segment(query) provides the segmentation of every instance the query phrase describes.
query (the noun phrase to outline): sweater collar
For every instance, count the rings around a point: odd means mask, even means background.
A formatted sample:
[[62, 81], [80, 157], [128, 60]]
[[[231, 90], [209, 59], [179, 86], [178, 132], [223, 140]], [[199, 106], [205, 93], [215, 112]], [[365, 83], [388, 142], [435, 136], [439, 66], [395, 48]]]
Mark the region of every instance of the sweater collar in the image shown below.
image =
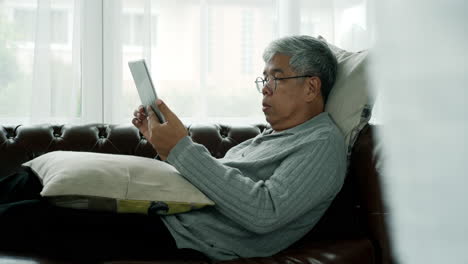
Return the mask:
[[302, 131], [307, 130], [313, 127], [317, 124], [322, 123], [325, 119], [329, 119], [329, 113], [327, 112], [323, 112], [319, 114], [308, 120], [303, 123], [291, 128], [282, 131], [276, 132], [271, 128], [266, 130], [261, 134], [266, 135], [273, 136], [288, 135], [292, 135], [297, 133], [298, 132]]

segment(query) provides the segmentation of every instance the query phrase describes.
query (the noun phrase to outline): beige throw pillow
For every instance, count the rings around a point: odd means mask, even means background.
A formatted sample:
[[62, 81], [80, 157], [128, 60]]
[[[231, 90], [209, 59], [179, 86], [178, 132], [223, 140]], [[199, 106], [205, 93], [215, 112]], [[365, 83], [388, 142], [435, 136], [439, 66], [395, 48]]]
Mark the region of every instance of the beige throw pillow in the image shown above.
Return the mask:
[[65, 151], [57, 151], [45, 154], [23, 164], [30, 167], [42, 181], [44, 187], [41, 194], [57, 206], [79, 209], [83, 209], [103, 211], [110, 211], [119, 213], [172, 214], [185, 212], [215, 204], [190, 183], [181, 176], [175, 168], [164, 162], [152, 159], [135, 156]]
[[[338, 61], [338, 67], [337, 78], [334, 86], [330, 93], [325, 109], [331, 116], [344, 135], [346, 143], [348, 147], [348, 156], [351, 152], [352, 147], [359, 133], [371, 118], [371, 111], [374, 103], [374, 99], [371, 95], [370, 90], [370, 84], [366, 69], [368, 65], [368, 51], [354, 52], [350, 52], [339, 48], [331, 44], [327, 44], [335, 55]], [[327, 41], [320, 36], [317, 38], [325, 42]]]

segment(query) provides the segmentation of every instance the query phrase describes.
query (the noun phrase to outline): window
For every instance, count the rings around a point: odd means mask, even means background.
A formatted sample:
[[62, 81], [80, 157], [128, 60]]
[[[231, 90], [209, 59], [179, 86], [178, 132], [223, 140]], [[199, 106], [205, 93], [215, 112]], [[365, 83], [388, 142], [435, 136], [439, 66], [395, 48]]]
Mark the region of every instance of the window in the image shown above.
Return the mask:
[[[83, 123], [96, 122], [129, 124], [134, 109], [140, 102], [133, 80], [128, 68], [128, 60], [146, 59], [159, 95], [185, 123], [207, 122], [240, 123], [254, 123], [265, 122], [261, 107], [262, 96], [255, 89], [254, 80], [262, 72], [264, 65], [262, 58], [263, 50], [271, 40], [284, 35], [301, 33], [314, 35], [321, 34], [331, 42], [357, 47], [366, 42], [356, 40], [366, 35], [366, 20], [361, 18], [365, 15], [366, 0], [348, 2], [323, 0], [256, 0], [246, 1], [224, 0], [215, 1], [197, 0], [132, 0], [110, 1], [51, 0], [47, 1], [29, 0], [2, 0], [0, 6], [0, 120], [4, 123], [39, 123], [52, 122]], [[357, 25], [349, 29], [340, 29], [348, 24]]]
[[35, 31], [34, 24], [36, 13], [34, 9], [22, 8], [15, 8], [13, 11], [13, 17], [12, 21], [14, 25], [15, 38], [17, 41], [32, 42], [34, 41]]
[[[35, 9], [19, 7], [13, 9], [13, 17], [11, 22], [14, 24], [14, 31], [16, 36], [16, 40], [22, 42], [35, 42], [36, 33], [36, 17], [37, 13]], [[50, 13], [50, 38], [52, 43], [57, 44], [68, 44], [70, 40], [69, 39], [69, 33], [71, 29], [69, 25], [69, 11], [61, 9], [52, 9]]]
[[[122, 14], [122, 41], [123, 45], [128, 46], [142, 46], [144, 39], [144, 35], [149, 33], [142, 31], [145, 27], [144, 14], [142, 13], [137, 13], [127, 12]], [[157, 46], [157, 22], [158, 18], [157, 15], [152, 15], [150, 22], [154, 31], [150, 31], [151, 37], [151, 42], [153, 46]]]
[[69, 42], [69, 32], [71, 32], [71, 29], [69, 25], [69, 21], [68, 17], [70, 12], [66, 10], [57, 10], [57, 9], [51, 11], [51, 28], [52, 26], [51, 33], [52, 33], [51, 37], [51, 41], [52, 43], [63, 44], [68, 44]]
[[253, 34], [253, 22], [254, 16], [252, 10], [244, 10], [242, 13], [242, 24], [241, 22], [242, 28], [242, 55], [240, 56], [242, 61], [242, 73], [249, 74], [253, 73], [253, 65], [252, 63], [253, 59], [251, 55], [253, 50], [253, 41], [254, 37]]

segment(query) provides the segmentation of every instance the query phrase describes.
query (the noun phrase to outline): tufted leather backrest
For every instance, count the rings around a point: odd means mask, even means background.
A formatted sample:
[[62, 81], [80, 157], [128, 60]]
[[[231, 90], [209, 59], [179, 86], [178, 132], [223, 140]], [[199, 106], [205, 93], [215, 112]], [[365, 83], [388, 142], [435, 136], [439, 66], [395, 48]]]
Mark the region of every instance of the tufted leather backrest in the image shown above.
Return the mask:
[[[325, 215], [313, 231], [308, 234], [302, 241], [336, 238], [340, 239], [354, 237], [368, 237], [375, 241], [377, 263], [390, 263], [390, 252], [385, 222], [387, 214], [382, 198], [381, 191], [380, 176], [375, 169], [376, 157], [374, 153], [374, 147], [373, 126], [367, 126], [362, 131], [353, 148], [348, 172], [344, 186]], [[48, 152], [59, 150], [88, 151], [93, 152], [134, 155], [153, 158], [157, 155], [150, 143], [133, 126], [123, 125], [90, 124], [86, 125], [64, 125], [0, 126], [0, 177], [7, 175], [23, 163]], [[210, 125], [198, 125], [188, 126], [189, 134], [195, 142], [202, 144], [207, 148], [214, 157], [221, 158], [232, 147], [262, 132], [266, 127], [265, 125], [245, 126], [238, 126], [234, 127], [217, 124]]]
[[[146, 140], [138, 130], [132, 126], [126, 125], [89, 124], [85, 125], [64, 125], [0, 126], [0, 175], [7, 175], [23, 163], [48, 152], [59, 150], [85, 151], [94, 152], [133, 155], [153, 158], [157, 155], [150, 143]], [[189, 134], [195, 142], [205, 145], [212, 155], [218, 158], [223, 157], [228, 150], [239, 143], [255, 136], [265, 129], [266, 125], [232, 127], [223, 125], [215, 124], [211, 125], [200, 125], [188, 126]]]

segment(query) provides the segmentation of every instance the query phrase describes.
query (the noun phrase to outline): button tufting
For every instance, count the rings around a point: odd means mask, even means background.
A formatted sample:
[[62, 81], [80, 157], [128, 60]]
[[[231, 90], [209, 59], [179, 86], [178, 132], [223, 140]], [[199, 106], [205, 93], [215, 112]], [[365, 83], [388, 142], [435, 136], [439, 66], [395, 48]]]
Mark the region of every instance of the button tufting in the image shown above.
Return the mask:
[[107, 129], [107, 127], [98, 127], [99, 132], [98, 133], [98, 137], [102, 139], [105, 138], [109, 137], [108, 136]]
[[6, 137], [9, 139], [14, 139], [16, 135], [15, 132], [15, 130], [11, 129], [5, 129], [6, 131]]
[[221, 127], [219, 131], [220, 134], [222, 138], [226, 138], [228, 135], [228, 128], [224, 127]]
[[62, 135], [62, 127], [60, 126], [54, 126], [53, 129], [53, 136], [56, 137], [61, 137]]

